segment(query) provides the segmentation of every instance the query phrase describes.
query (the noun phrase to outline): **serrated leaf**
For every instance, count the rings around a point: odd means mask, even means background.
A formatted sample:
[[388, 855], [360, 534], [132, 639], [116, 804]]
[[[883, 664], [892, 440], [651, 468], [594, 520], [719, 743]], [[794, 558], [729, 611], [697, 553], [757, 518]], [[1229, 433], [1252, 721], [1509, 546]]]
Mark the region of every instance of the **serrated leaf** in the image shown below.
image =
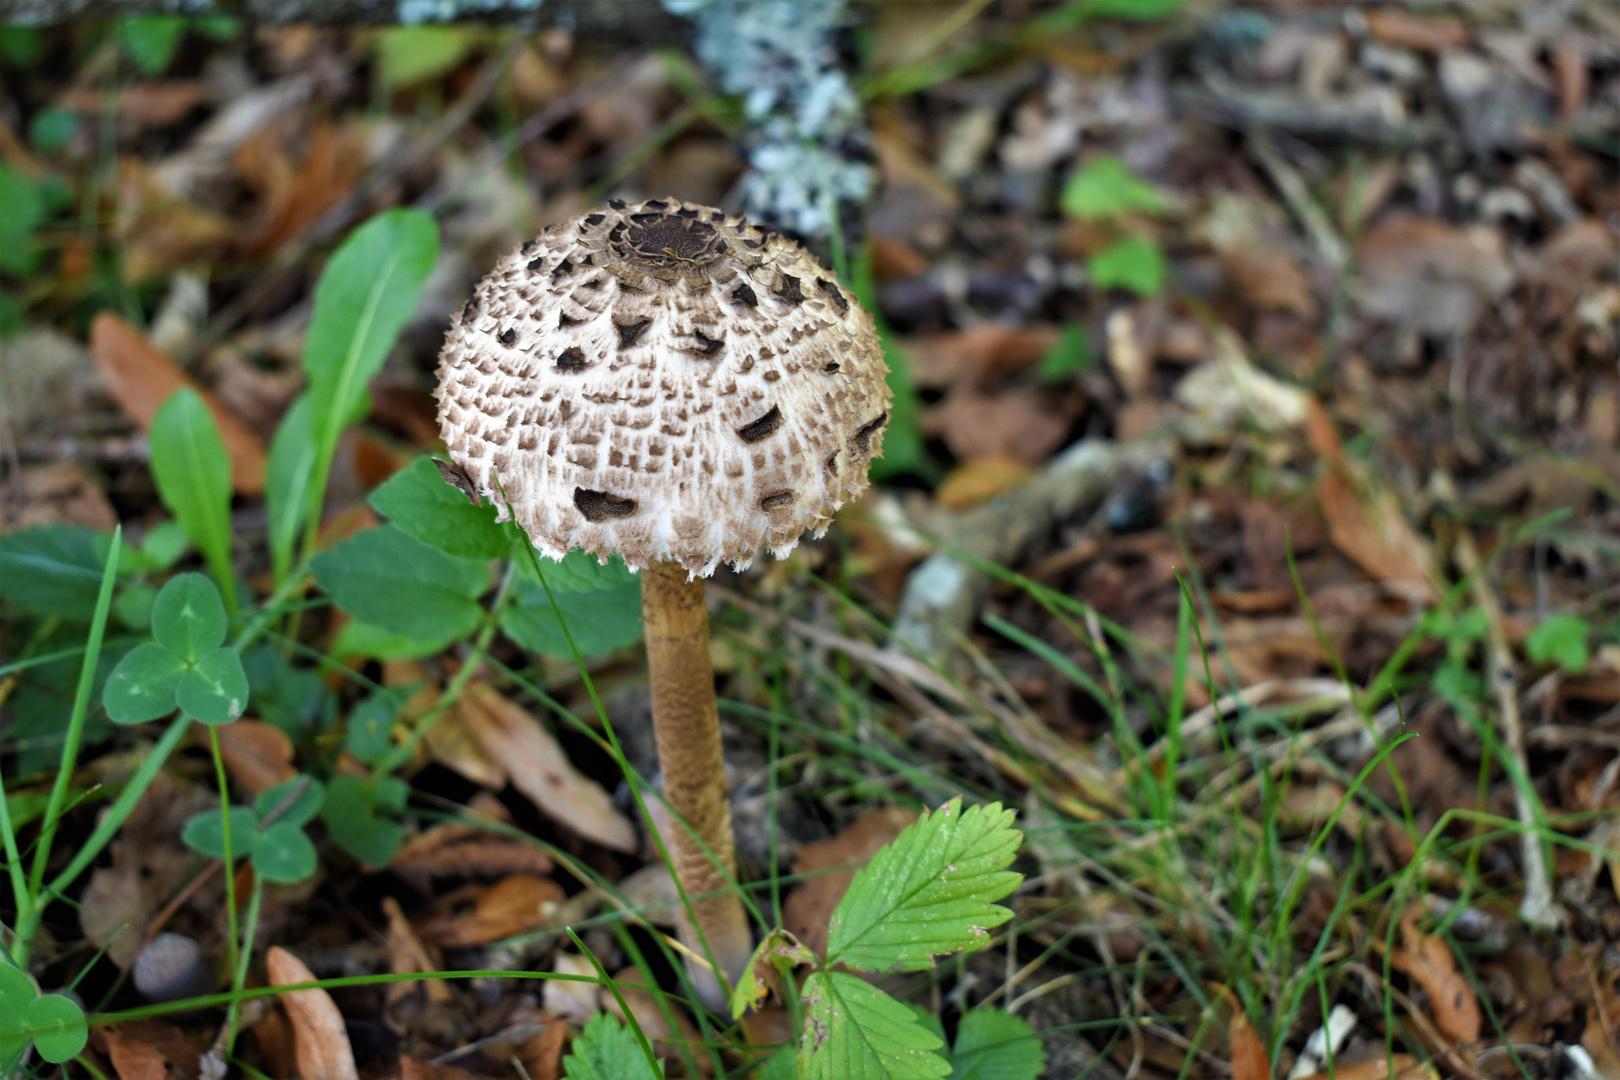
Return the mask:
[[172, 578], [159, 592], [153, 605], [151, 616], [152, 633], [155, 640], [190, 664], [223, 645], [227, 629], [227, 616], [218, 590], [214, 584], [201, 574], [185, 573]]
[[149, 430], [150, 464], [160, 497], [203, 555], [226, 597], [226, 608], [234, 608], [234, 582], [231, 569], [230, 480], [231, 463], [211, 412], [196, 391], [186, 386], [171, 395], [154, 416]]
[[995, 803], [962, 810], [960, 798], [952, 800], [907, 828], [857, 873], [829, 923], [828, 965], [841, 961], [853, 968], [870, 971], [919, 970], [930, 967], [933, 957], [978, 947], [987, 941], [989, 929], [1010, 919], [1011, 911], [990, 902], [1011, 893], [1022, 877], [1007, 871], [1022, 841], [1021, 832], [1010, 827], [1015, 814]]
[[1587, 642], [1591, 627], [1585, 619], [1570, 613], [1558, 613], [1550, 616], [1532, 630], [1525, 638], [1526, 651], [1531, 660], [1539, 664], [1551, 661], [1572, 674], [1579, 674], [1585, 671], [1590, 659]]
[[[300, 826], [314, 819], [324, 803], [326, 791], [324, 785], [319, 781], [306, 775], [301, 775], [263, 791], [255, 798], [254, 809], [261, 820], [267, 820], [272, 813], [276, 813], [275, 822], [287, 822]], [[288, 804], [288, 799], [296, 792], [296, 796]]]
[[56, 615], [78, 622], [88, 621], [93, 614], [112, 535], [73, 525], [60, 524], [33, 528], [0, 537], [0, 600], [39, 614]]
[[[224, 859], [224, 822], [219, 810], [210, 810], [192, 816], [183, 827], [181, 837], [186, 845], [201, 854], [216, 859]], [[230, 809], [231, 840], [233, 861], [251, 854], [254, 835], [258, 827], [258, 816], [250, 807], [233, 805]]]
[[1001, 1009], [985, 1007], [969, 1011], [962, 1017], [951, 1053], [951, 1080], [1036, 1080], [1045, 1067], [1045, 1052], [1040, 1040], [1026, 1021]]
[[552, 585], [555, 607], [543, 587], [527, 581], [519, 581], [515, 587], [514, 600], [502, 613], [501, 629], [514, 641], [530, 651], [565, 658], [571, 654], [558, 615], [564, 620], [580, 652], [586, 656], [599, 655], [638, 641], [642, 633], [640, 587], [633, 577], [629, 582], [610, 588], [601, 588], [590, 591], [563, 591]]
[[660, 1080], [664, 1075], [663, 1065], [650, 1062], [637, 1037], [616, 1019], [604, 1013], [599, 1013], [586, 1023], [579, 1037], [574, 1040], [570, 1054], [563, 1059], [564, 1076], [569, 1080]]
[[494, 506], [474, 506], [461, 491], [444, 481], [432, 458], [420, 457], [394, 475], [370, 496], [370, 505], [406, 533], [425, 543], [455, 556], [485, 560], [504, 557], [512, 547], [512, 536], [496, 522]]
[[361, 620], [416, 640], [445, 641], [472, 631], [483, 612], [476, 599], [489, 587], [489, 573], [486, 564], [457, 558], [425, 544], [394, 526], [363, 530], [312, 561], [315, 578], [342, 610]]
[[177, 706], [176, 689], [181, 676], [188, 670], [185, 661], [160, 644], [149, 642], [135, 648], [120, 661], [106, 681], [103, 692], [103, 705], [112, 721], [121, 724], [134, 724], [155, 720], [174, 712]]
[[249, 684], [238, 653], [229, 647], [220, 647], [202, 658], [180, 676], [175, 688], [176, 701], [187, 714], [205, 724], [215, 725], [228, 723], [240, 717], [249, 699]]
[[86, 1044], [88, 1031], [84, 1012], [72, 999], [60, 994], [45, 994], [37, 998], [28, 1006], [25, 1016], [36, 1049], [45, 1061], [58, 1064], [71, 1059], [81, 1052]]
[[729, 1005], [733, 1018], [740, 1019], [747, 1012], [758, 1007], [772, 991], [780, 996], [783, 975], [801, 964], [814, 964], [818, 958], [788, 930], [778, 928], [771, 931], [755, 950], [733, 990]]
[[800, 1046], [799, 1068], [801, 1077], [846, 1080], [916, 1080], [948, 1076], [951, 1065], [936, 1052], [943, 1041], [919, 1023], [909, 1007], [855, 976], [839, 972], [817, 972], [807, 979], [801, 992], [806, 1020]]
[[293, 884], [304, 880], [314, 874], [317, 866], [317, 858], [314, 846], [299, 826], [293, 822], [277, 820], [253, 835], [251, 856], [255, 872], [268, 881], [281, 884]]

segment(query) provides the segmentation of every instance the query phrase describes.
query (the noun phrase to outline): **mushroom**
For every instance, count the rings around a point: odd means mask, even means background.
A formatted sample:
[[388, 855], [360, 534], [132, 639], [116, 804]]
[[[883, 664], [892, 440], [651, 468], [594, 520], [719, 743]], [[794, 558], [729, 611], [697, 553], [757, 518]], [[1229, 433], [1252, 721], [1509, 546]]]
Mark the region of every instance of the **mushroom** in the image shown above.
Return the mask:
[[454, 320], [441, 353], [437, 393], [443, 439], [469, 486], [515, 518], [541, 553], [556, 560], [579, 548], [604, 560], [618, 554], [641, 579], [653, 719], [666, 800], [688, 827], [671, 829], [673, 869], [693, 903], [698, 929], [728, 978], [738, 977], [752, 952], [751, 934], [732, 883], [736, 868], [702, 582], [723, 562], [744, 569], [764, 548], [784, 558], [807, 530], [819, 538], [840, 506], [866, 489], [869, 461], [879, 453], [890, 400], [885, 364], [872, 319], [804, 247], [776, 230], [711, 208], [665, 199], [630, 205], [620, 201], [555, 226], [500, 261]]

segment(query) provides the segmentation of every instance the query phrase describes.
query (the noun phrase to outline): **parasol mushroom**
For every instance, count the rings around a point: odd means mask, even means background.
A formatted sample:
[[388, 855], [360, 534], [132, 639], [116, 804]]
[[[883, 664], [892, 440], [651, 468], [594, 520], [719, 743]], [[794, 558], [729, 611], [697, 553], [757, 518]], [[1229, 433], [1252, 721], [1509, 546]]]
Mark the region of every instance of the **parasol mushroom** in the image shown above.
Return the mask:
[[840, 505], [866, 489], [869, 460], [879, 453], [890, 397], [874, 322], [815, 257], [780, 232], [707, 207], [662, 199], [632, 205], [617, 202], [555, 227], [507, 257], [481, 282], [448, 333], [437, 374], [441, 429], [452, 459], [478, 493], [513, 515], [542, 553], [555, 560], [578, 548], [605, 560], [615, 554], [640, 573], [653, 719], [666, 800], [687, 827], [672, 829], [672, 868], [689, 896], [703, 937], [728, 979], [740, 975], [752, 951], [751, 933], [734, 889], [735, 859], [702, 582], [723, 562], [744, 569], [763, 549], [785, 557], [807, 530], [820, 537]]

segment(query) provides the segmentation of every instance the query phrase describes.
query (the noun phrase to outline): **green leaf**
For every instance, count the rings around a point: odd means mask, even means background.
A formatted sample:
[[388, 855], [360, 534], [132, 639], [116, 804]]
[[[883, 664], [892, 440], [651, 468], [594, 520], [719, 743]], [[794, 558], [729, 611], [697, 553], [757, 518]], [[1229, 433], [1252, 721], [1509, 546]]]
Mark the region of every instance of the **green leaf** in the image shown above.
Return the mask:
[[253, 648], [243, 656], [243, 664], [249, 680], [251, 698], [260, 717], [280, 729], [296, 742], [303, 740], [322, 713], [330, 695], [317, 672], [292, 666], [268, 643]]
[[187, 714], [203, 723], [213, 725], [228, 723], [240, 717], [249, 699], [249, 684], [238, 653], [229, 647], [221, 647], [206, 655], [180, 677], [175, 689], [176, 701]]
[[153, 418], [149, 433], [151, 466], [160, 496], [204, 556], [223, 592], [227, 610], [235, 610], [235, 586], [231, 568], [230, 461], [210, 411], [196, 391], [186, 386], [172, 394]]
[[1086, 264], [1093, 286], [1103, 289], [1117, 287], [1128, 289], [1143, 297], [1154, 297], [1163, 290], [1167, 272], [1163, 253], [1156, 243], [1142, 238], [1128, 237], [1091, 257]]
[[373, 694], [351, 711], [346, 723], [345, 746], [359, 760], [368, 764], [375, 764], [387, 756], [393, 749], [392, 729], [401, 707], [419, 684], [414, 684], [408, 688], [389, 688]]
[[124, 656], [107, 679], [103, 691], [103, 705], [110, 719], [119, 724], [143, 723], [169, 715], [177, 708], [176, 691], [180, 679], [187, 671], [186, 661], [155, 641], [137, 647]]
[[432, 458], [420, 457], [399, 471], [370, 496], [370, 505], [406, 533], [429, 545], [456, 556], [485, 560], [504, 557], [512, 547], [512, 536], [495, 521], [495, 509], [492, 505], [474, 506], [460, 490], [445, 482]]
[[153, 638], [189, 663], [195, 663], [200, 657], [219, 648], [226, 638], [227, 618], [217, 587], [200, 573], [184, 573], [172, 578], [157, 595], [151, 614]]
[[312, 561], [316, 582], [331, 595], [339, 608], [356, 618], [416, 640], [444, 641], [466, 634], [476, 626], [483, 611], [476, 600], [490, 586], [487, 564], [456, 558], [427, 545], [392, 525], [361, 531]]
[[1159, 212], [1168, 208], [1168, 202], [1156, 186], [1132, 173], [1119, 157], [1111, 155], [1100, 155], [1090, 159], [1067, 180], [1060, 198], [1061, 209], [1068, 215], [1083, 219], [1107, 218], [1129, 211]]
[[266, 472], [266, 503], [273, 578], [279, 583], [290, 570], [298, 537], [310, 514], [317, 452], [314, 436], [314, 422], [309, 395], [301, 394], [284, 415], [271, 445]]
[[0, 61], [20, 66], [31, 65], [37, 58], [41, 49], [41, 39], [40, 32], [36, 27], [11, 24], [12, 25], [0, 25]]
[[1046, 1056], [1040, 1040], [1026, 1021], [1001, 1009], [986, 1007], [969, 1011], [962, 1017], [951, 1053], [951, 1080], [1036, 1080], [1044, 1069]]
[[1124, 19], [1135, 21], [1154, 21], [1165, 18], [1177, 11], [1182, 6], [1182, 0], [1085, 0], [1083, 9], [1087, 17]]
[[1071, 323], [1064, 328], [1057, 342], [1041, 359], [1038, 370], [1039, 379], [1046, 384], [1058, 382], [1089, 369], [1094, 361], [1084, 329], [1081, 325]]
[[525, 581], [516, 584], [512, 602], [502, 613], [501, 626], [506, 635], [525, 649], [547, 655], [567, 657], [570, 651], [558, 617], [560, 613], [582, 654], [588, 656], [600, 655], [639, 640], [642, 634], [640, 589], [638, 583], [632, 580], [615, 588], [582, 592], [560, 591], [553, 585], [556, 608], [541, 586]]
[[[561, 561], [539, 556], [538, 561], [546, 582], [555, 592], [585, 592], [615, 589], [631, 586], [639, 587], [640, 578], [627, 568], [622, 558], [613, 555], [606, 563], [600, 563], [597, 557], [582, 550], [572, 550]], [[517, 559], [518, 577], [525, 582], [538, 584], [539, 580], [529, 560], [525, 557]]]
[[19, 275], [27, 274], [32, 268], [36, 251], [32, 233], [45, 215], [45, 203], [39, 187], [22, 174], [0, 163], [0, 206], [5, 206], [5, 213], [0, 215], [0, 270]]
[[140, 550], [154, 570], [167, 570], [184, 555], [191, 543], [182, 524], [174, 520], [166, 520], [150, 528], [140, 546]]
[[772, 991], [780, 994], [783, 975], [802, 964], [814, 964], [817, 960], [815, 954], [786, 929], [778, 928], [771, 931], [756, 949], [733, 990], [729, 1005], [733, 1017], [740, 1020], [746, 1012], [758, 1007]]
[[30, 1038], [26, 1024], [26, 1012], [38, 994], [27, 974], [0, 958], [0, 1075], [9, 1075], [27, 1048]]
[[827, 964], [841, 961], [855, 969], [869, 971], [920, 970], [930, 967], [933, 957], [979, 947], [988, 939], [988, 930], [1010, 919], [1012, 911], [991, 902], [1012, 892], [1022, 875], [1006, 871], [1021, 844], [1022, 834], [1011, 826], [1015, 814], [995, 803], [962, 809], [960, 799], [954, 799], [904, 830], [857, 874], [830, 919]]
[[56, 1064], [72, 1059], [82, 1051], [87, 1041], [88, 1030], [83, 1010], [71, 999], [61, 994], [45, 994], [35, 999], [27, 1009], [26, 1018], [36, 1049], [45, 1061]]
[[847, 1080], [910, 1080], [948, 1076], [951, 1066], [936, 1051], [943, 1041], [919, 1023], [910, 1008], [856, 976], [838, 972], [818, 972], [808, 977], [801, 991], [805, 1018], [799, 1064], [801, 1077]]
[[436, 654], [454, 641], [458, 635], [454, 633], [420, 641], [357, 619], [351, 619], [341, 628], [330, 649], [331, 658], [343, 664], [355, 659], [375, 659], [381, 661], [418, 658]]
[[57, 615], [75, 622], [87, 622], [93, 614], [111, 538], [109, 534], [74, 525], [56, 524], [0, 536], [0, 598], [11, 605], [44, 615]]
[[38, 111], [29, 123], [29, 140], [35, 148], [44, 153], [51, 153], [61, 148], [71, 139], [78, 129], [78, 114], [72, 109], [50, 107]]
[[1571, 613], [1558, 613], [1550, 616], [1533, 629], [1525, 638], [1526, 652], [1532, 661], [1539, 664], [1551, 661], [1570, 673], [1577, 674], [1584, 672], [1589, 664], [1588, 637], [1591, 629], [1586, 620]]
[[293, 884], [304, 880], [313, 875], [318, 864], [315, 847], [299, 826], [293, 822], [277, 820], [253, 835], [251, 857], [255, 872], [268, 881], [280, 884]]
[[469, 42], [466, 32], [454, 26], [417, 25], [390, 28], [382, 33], [377, 42], [378, 77], [385, 88], [395, 89], [438, 76], [455, 67], [467, 53]]
[[[318, 462], [330, 462], [339, 432], [362, 405], [365, 386], [378, 370], [400, 331], [414, 310], [421, 288], [438, 255], [438, 230], [433, 218], [422, 210], [396, 209], [379, 213], [347, 238], [327, 264], [315, 289], [315, 308], [305, 340], [304, 362]], [[317, 477], [317, 486], [324, 486], [324, 477]]]
[[[216, 859], [224, 859], [224, 827], [222, 814], [217, 809], [202, 812], [189, 818], [182, 830], [182, 840], [186, 845], [204, 856]], [[230, 809], [230, 820], [233, 861], [251, 854], [254, 835], [258, 828], [258, 816], [250, 807], [233, 805]]]
[[573, 1041], [571, 1052], [562, 1062], [565, 1077], [569, 1080], [661, 1080], [665, 1072], [661, 1063], [655, 1068], [633, 1033], [617, 1020], [605, 1013], [599, 1013], [586, 1023], [580, 1035]]
[[261, 820], [266, 820], [285, 803], [290, 795], [297, 791], [297, 797], [276, 816], [275, 822], [288, 822], [300, 826], [314, 820], [324, 803], [326, 791], [325, 786], [319, 781], [306, 775], [301, 775], [263, 791], [255, 798], [254, 807], [256, 813]]
[[798, 1080], [798, 1054], [797, 1047], [789, 1045], [781, 1047], [769, 1055], [753, 1074], [753, 1080]]
[[356, 859], [375, 867], [385, 866], [404, 842], [404, 828], [396, 821], [383, 817], [382, 813], [397, 815], [403, 812], [409, 786], [396, 777], [384, 776], [371, 780], [346, 774], [337, 774], [332, 777], [321, 816], [333, 841]]
[[119, 26], [119, 38], [125, 50], [143, 74], [153, 76], [161, 73], [168, 67], [186, 28], [186, 21], [183, 16], [167, 15], [144, 15], [121, 20]]

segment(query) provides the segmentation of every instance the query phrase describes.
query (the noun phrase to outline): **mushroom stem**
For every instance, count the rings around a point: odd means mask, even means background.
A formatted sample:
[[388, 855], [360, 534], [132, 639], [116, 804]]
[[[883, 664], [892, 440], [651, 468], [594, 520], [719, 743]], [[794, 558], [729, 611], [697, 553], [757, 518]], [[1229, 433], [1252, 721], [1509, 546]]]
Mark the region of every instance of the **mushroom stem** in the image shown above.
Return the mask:
[[[648, 658], [653, 722], [666, 800], [685, 823], [673, 822], [666, 835], [675, 875], [692, 902], [693, 913], [715, 961], [733, 983], [744, 969], [752, 952], [752, 937], [742, 905], [732, 885], [735, 875], [735, 851], [724, 772], [724, 761], [709, 642], [708, 617], [703, 580], [688, 581], [687, 571], [676, 562], [654, 561], [641, 573], [644, 631]], [[695, 935], [684, 926], [688, 946], [702, 954]]]

